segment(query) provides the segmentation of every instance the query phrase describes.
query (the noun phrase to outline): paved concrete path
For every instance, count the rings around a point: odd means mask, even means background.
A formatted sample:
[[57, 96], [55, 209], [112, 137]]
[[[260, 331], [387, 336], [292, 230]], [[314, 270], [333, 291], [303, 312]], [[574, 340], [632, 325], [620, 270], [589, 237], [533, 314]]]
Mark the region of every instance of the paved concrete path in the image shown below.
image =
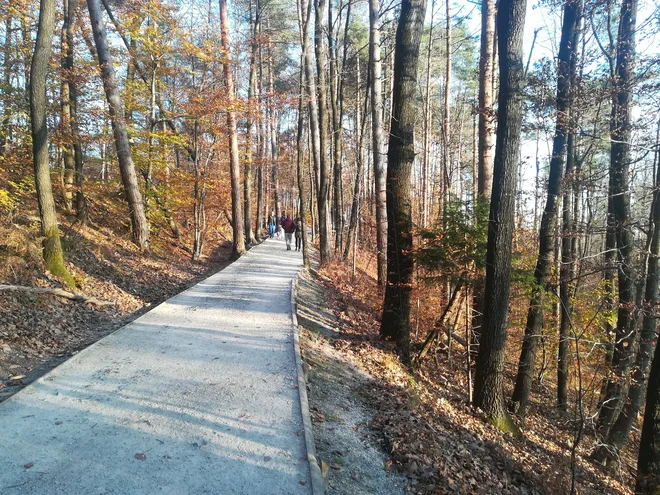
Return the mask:
[[302, 265], [302, 254], [286, 250], [282, 241], [268, 240], [222, 271], [169, 300], [80, 353], [0, 405], [0, 494], [78, 495], [107, 494], [309, 494], [312, 488], [306, 455], [294, 356], [289, 284]]

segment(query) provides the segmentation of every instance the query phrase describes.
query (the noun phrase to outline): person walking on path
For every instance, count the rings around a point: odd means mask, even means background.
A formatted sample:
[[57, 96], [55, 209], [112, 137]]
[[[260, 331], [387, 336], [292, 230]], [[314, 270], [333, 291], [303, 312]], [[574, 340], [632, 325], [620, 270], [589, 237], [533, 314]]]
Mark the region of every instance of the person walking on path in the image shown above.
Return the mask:
[[293, 238], [293, 234], [295, 230], [295, 224], [288, 213], [285, 217], [283, 213], [283, 220], [281, 221], [281, 225], [284, 231], [285, 235], [286, 246], [286, 250], [291, 250], [291, 246]]
[[296, 251], [300, 251], [302, 248], [302, 222], [300, 217], [297, 217], [295, 223], [295, 239]]
[[270, 238], [274, 238], [276, 229], [277, 221], [277, 219], [274, 211], [273, 211], [269, 214], [268, 219], [268, 229], [270, 237]]

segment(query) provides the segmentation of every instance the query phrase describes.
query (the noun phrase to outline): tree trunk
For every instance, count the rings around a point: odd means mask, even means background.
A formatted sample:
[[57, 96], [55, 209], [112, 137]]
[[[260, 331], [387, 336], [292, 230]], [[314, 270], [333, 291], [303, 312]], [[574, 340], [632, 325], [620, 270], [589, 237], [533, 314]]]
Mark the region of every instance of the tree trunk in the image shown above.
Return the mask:
[[[450, 128], [450, 116], [451, 110], [450, 106], [452, 61], [451, 50], [451, 35], [450, 0], [446, 0], [445, 5], [446, 26], [445, 27], [445, 75], [443, 113], [443, 142], [444, 146], [443, 155], [443, 189], [441, 192], [441, 205], [444, 205], [449, 198], [451, 184], [450, 179], [451, 175]], [[443, 208], [441, 207], [440, 212], [440, 218], [443, 218]]]
[[3, 50], [3, 86], [2, 92], [3, 112], [2, 128], [0, 131], [0, 155], [4, 157], [7, 155], [8, 145], [11, 139], [12, 132], [11, 123], [11, 94], [13, 89], [11, 84], [12, 64], [12, 34], [13, 30], [12, 26], [13, 22], [12, 12], [8, 9], [5, 20], [5, 40]]
[[[650, 216], [650, 228], [651, 241], [649, 245], [649, 254], [646, 268], [645, 287], [643, 304], [644, 314], [639, 344], [631, 377], [632, 381], [628, 391], [628, 396], [616, 421], [609, 432], [607, 443], [617, 451], [627, 444], [633, 425], [639, 414], [644, 396], [646, 384], [646, 378], [653, 355], [656, 334], [658, 302], [659, 302], [660, 264], [660, 167], [657, 167]], [[660, 151], [656, 151], [656, 164], [660, 156]], [[656, 150], [659, 143], [656, 138]], [[658, 129], [660, 135], [660, 121]]]
[[240, 170], [236, 116], [232, 106], [235, 96], [231, 58], [228, 17], [226, 0], [219, 0], [221, 38], [221, 42], [224, 53], [223, 68], [225, 79], [225, 84], [231, 107], [227, 109], [227, 123], [229, 138], [230, 171], [231, 177], [232, 223], [233, 238], [232, 243], [232, 258], [236, 259], [245, 253], [245, 245], [243, 215], [241, 200], [240, 177]]
[[88, 9], [94, 37], [96, 49], [112, 125], [119, 166], [123, 184], [129, 207], [134, 242], [144, 251], [149, 251], [149, 227], [145, 212], [143, 200], [139, 187], [135, 168], [131, 154], [123, 106], [108, 43], [106, 30], [102, 19], [99, 0], [87, 0]]
[[565, 411], [568, 406], [568, 353], [570, 342], [570, 320], [572, 313], [572, 303], [570, 295], [570, 281], [574, 274], [575, 268], [574, 257], [572, 247], [573, 243], [572, 235], [576, 219], [572, 215], [573, 206], [572, 202], [577, 202], [577, 191], [569, 185], [569, 180], [576, 181], [573, 175], [574, 151], [574, 135], [571, 131], [568, 137], [565, 182], [563, 195], [562, 214], [561, 260], [560, 273], [560, 316], [557, 370], [557, 401], [559, 409]]
[[33, 158], [35, 181], [43, 238], [43, 255], [46, 266], [52, 274], [61, 278], [70, 287], [76, 286], [73, 278], [65, 267], [59, 232], [50, 174], [48, 147], [48, 134], [46, 114], [46, 86], [48, 67], [54, 31], [55, 11], [55, 0], [41, 0], [40, 4], [38, 30], [30, 71], [30, 106]]
[[621, 16], [617, 46], [617, 52], [612, 111], [609, 196], [611, 200], [617, 250], [618, 270], [618, 288], [619, 300], [615, 333], [615, 340], [612, 362], [614, 376], [608, 380], [604, 399], [598, 418], [598, 428], [605, 437], [621, 408], [628, 375], [633, 359], [633, 346], [637, 334], [634, 322], [634, 289], [635, 271], [633, 267], [633, 236], [631, 222], [629, 180], [631, 121], [630, 114], [635, 57], [635, 29], [637, 9], [637, 0], [624, 0], [621, 7]]
[[[494, 65], [495, 49], [495, 30], [496, 4], [495, 0], [482, 0], [482, 13], [479, 71], [478, 143], [478, 174], [477, 181], [478, 201], [490, 201], [492, 186], [493, 148], [493, 140], [495, 132], [495, 119], [493, 81], [495, 77]], [[475, 361], [480, 337], [480, 331], [483, 321], [484, 297], [484, 283], [483, 278], [479, 277], [475, 284], [473, 292], [472, 329], [472, 343], [471, 348]], [[482, 225], [485, 230], [487, 225]]]
[[512, 398], [512, 409], [520, 415], [524, 416], [531, 391], [537, 347], [543, 324], [543, 310], [545, 291], [552, 262], [555, 240], [555, 233], [568, 133], [570, 132], [571, 88], [574, 77], [572, 61], [575, 57], [577, 48], [575, 33], [577, 26], [579, 7], [579, 0], [566, 0], [563, 13], [563, 23], [559, 50], [557, 76], [557, 109], [556, 126], [551, 160], [549, 167], [548, 194], [539, 232], [539, 251], [534, 276], [534, 281], [515, 386]]
[[483, 410], [491, 423], [500, 429], [515, 432], [517, 429], [506, 412], [503, 389], [507, 319], [511, 273], [511, 254], [514, 225], [515, 191], [521, 139], [523, 71], [522, 53], [526, 0], [501, 0], [497, 16], [497, 27], [499, 35], [500, 88], [498, 106], [499, 132], [497, 136], [494, 166], [492, 198], [490, 208], [487, 251], [484, 316], [475, 379], [475, 405]]
[[382, 78], [379, 19], [380, 0], [369, 0], [370, 37], [369, 42], [369, 75], [371, 83], [371, 109], [373, 166], [375, 182], [376, 237], [378, 283], [381, 287], [386, 285], [387, 278], [387, 252], [388, 218], [386, 200], [386, 169], [384, 149], [383, 123]]
[[304, 117], [305, 101], [305, 73], [304, 66], [307, 55], [309, 51], [309, 37], [304, 34], [308, 32], [308, 26], [310, 22], [311, 12], [311, 0], [305, 5], [302, 4], [303, 0], [298, 0], [299, 31], [300, 33], [301, 51], [299, 81], [298, 121], [297, 132], [297, 176], [299, 199], [299, 215], [301, 220], [302, 230], [302, 241], [303, 261], [305, 269], [309, 269], [310, 265], [309, 248], [309, 243], [307, 235], [307, 228], [309, 220], [307, 214], [307, 193], [305, 185], [303, 169], [305, 145], [304, 140], [304, 129], [305, 121]]
[[[357, 149], [355, 153], [356, 163], [356, 176], [353, 191], [353, 196], [349, 226], [349, 229], [344, 252], [344, 259], [347, 260], [351, 249], [351, 243], [355, 242], [357, 234], [359, 214], [360, 198], [362, 187], [364, 163], [363, 145], [365, 130], [366, 114], [368, 106], [369, 90], [369, 83], [367, 83], [364, 107], [364, 116], [361, 116], [360, 111], [359, 98], [356, 99], [355, 118], [356, 123], [355, 127], [358, 133], [357, 144]], [[360, 62], [359, 57], [356, 57], [356, 95], [359, 95], [361, 79], [360, 76]]]
[[315, 0], [316, 21], [315, 26], [315, 46], [318, 84], [317, 90], [320, 144], [319, 155], [319, 185], [317, 202], [318, 208], [320, 261], [323, 266], [332, 259], [332, 252], [330, 248], [330, 222], [329, 201], [330, 183], [328, 162], [326, 148], [329, 144], [328, 133], [327, 86], [325, 71], [327, 50], [324, 41], [326, 0]]
[[258, 47], [257, 39], [258, 25], [260, 21], [260, 0], [257, 0], [255, 9], [256, 13], [253, 18], [252, 9], [250, 5], [250, 16], [251, 28], [249, 82], [248, 83], [248, 104], [246, 120], [246, 144], [244, 174], [244, 185], [245, 239], [246, 244], [250, 244], [255, 242], [261, 237], [259, 224], [257, 222], [256, 235], [252, 228], [252, 205], [253, 145], [256, 81], [256, 66]]
[[410, 363], [410, 301], [414, 263], [412, 250], [413, 244], [412, 232], [411, 171], [415, 156], [414, 129], [419, 109], [416, 100], [417, 71], [421, 36], [425, 17], [426, 0], [403, 0], [396, 36], [394, 71], [395, 76], [392, 102], [393, 110], [388, 152], [387, 187], [387, 217], [388, 223], [387, 280], [380, 333], [384, 337], [395, 341], [402, 360], [406, 363]]
[[424, 107], [424, 121], [423, 125], [424, 131], [423, 141], [424, 145], [423, 153], [422, 174], [422, 205], [421, 226], [427, 228], [430, 213], [429, 200], [429, 188], [430, 184], [429, 175], [430, 170], [431, 146], [432, 109], [431, 100], [431, 57], [433, 46], [433, 22], [435, 7], [435, 0], [431, 0], [431, 22], [429, 28], [429, 38], [427, 46], [426, 69], [425, 94]]

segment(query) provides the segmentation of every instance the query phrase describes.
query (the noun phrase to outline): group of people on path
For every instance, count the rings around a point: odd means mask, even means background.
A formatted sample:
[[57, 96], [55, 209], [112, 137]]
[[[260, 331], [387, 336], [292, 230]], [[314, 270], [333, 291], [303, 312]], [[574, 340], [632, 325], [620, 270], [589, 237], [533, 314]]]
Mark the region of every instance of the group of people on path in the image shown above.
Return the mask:
[[301, 218], [297, 217], [295, 221], [292, 219], [290, 215], [283, 211], [279, 221], [274, 211], [272, 211], [268, 217], [268, 226], [270, 237], [273, 238], [277, 235], [279, 238], [279, 233], [277, 227], [280, 226], [284, 232], [286, 245], [286, 250], [291, 250], [292, 242], [295, 233], [295, 250], [299, 252], [302, 248], [302, 225]]

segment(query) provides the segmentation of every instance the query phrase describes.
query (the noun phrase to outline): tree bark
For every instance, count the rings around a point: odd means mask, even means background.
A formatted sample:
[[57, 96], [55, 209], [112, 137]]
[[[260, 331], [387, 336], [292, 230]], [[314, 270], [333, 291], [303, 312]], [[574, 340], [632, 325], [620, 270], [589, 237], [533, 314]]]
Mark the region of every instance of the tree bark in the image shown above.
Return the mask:
[[507, 319], [511, 273], [511, 255], [514, 218], [516, 180], [520, 151], [522, 112], [522, 91], [524, 80], [522, 54], [526, 0], [500, 0], [497, 22], [499, 37], [500, 87], [498, 106], [499, 132], [497, 136], [494, 166], [492, 195], [490, 209], [487, 250], [484, 317], [476, 369], [474, 404], [483, 410], [490, 422], [500, 429], [515, 432], [519, 432], [506, 412], [503, 389]]
[[[658, 304], [660, 300], [659, 294], [660, 274], [660, 167], [657, 166], [650, 217], [650, 223], [651, 241], [649, 247], [649, 255], [646, 268], [645, 287], [643, 306], [644, 313], [639, 345], [633, 367], [630, 385], [627, 398], [624, 402], [622, 409], [608, 436], [607, 443], [617, 451], [627, 444], [634, 423], [640, 412], [646, 388], [646, 379], [653, 356], [654, 348], [653, 343], [657, 336], [656, 332]], [[660, 151], [656, 151], [656, 164], [660, 156]], [[659, 143], [656, 138], [656, 150]], [[660, 135], [660, 121], [658, 131]]]
[[384, 149], [383, 126], [382, 75], [382, 68], [380, 43], [379, 14], [380, 0], [369, 0], [370, 36], [369, 41], [369, 75], [371, 83], [371, 108], [373, 165], [375, 184], [376, 240], [378, 284], [385, 287], [387, 279], [387, 253], [388, 219], [386, 199], [386, 167]]
[[55, 10], [55, 0], [41, 0], [40, 4], [38, 28], [36, 41], [30, 69], [30, 106], [33, 158], [35, 181], [43, 238], [43, 255], [46, 266], [52, 274], [61, 278], [70, 287], [76, 286], [73, 278], [65, 267], [59, 232], [49, 167], [48, 140], [48, 134], [46, 114], [46, 86], [48, 66], [54, 32]]
[[329, 201], [330, 183], [328, 162], [326, 148], [329, 144], [328, 133], [327, 86], [325, 71], [327, 51], [324, 40], [326, 0], [315, 0], [316, 21], [315, 26], [315, 46], [318, 84], [317, 89], [320, 145], [319, 154], [319, 185], [317, 202], [318, 208], [319, 234], [319, 248], [321, 265], [327, 264], [332, 259], [332, 252], [330, 246], [330, 220]]
[[426, 0], [403, 0], [396, 36], [394, 71], [395, 76], [392, 102], [393, 110], [388, 151], [387, 186], [387, 219], [388, 223], [387, 280], [380, 333], [384, 337], [395, 341], [402, 360], [406, 363], [410, 363], [410, 301], [414, 263], [412, 250], [413, 244], [412, 234], [411, 171], [415, 156], [414, 129], [419, 108], [416, 102], [417, 69], [419, 58], [419, 50], [426, 8]]
[[243, 215], [241, 200], [240, 177], [240, 170], [236, 116], [233, 107], [235, 96], [231, 59], [228, 17], [226, 0], [219, 0], [221, 38], [221, 42], [224, 53], [223, 62], [223, 68], [225, 79], [225, 84], [231, 107], [227, 109], [227, 124], [229, 136], [229, 144], [231, 187], [232, 213], [232, 230], [233, 234], [232, 245], [232, 258], [236, 259], [245, 253], [245, 245]]
[[246, 119], [246, 144], [244, 174], [244, 201], [245, 223], [244, 229], [246, 238], [245, 239], [246, 244], [250, 244], [256, 242], [261, 236], [259, 223], [257, 223], [256, 236], [252, 228], [252, 187], [253, 165], [253, 143], [255, 104], [256, 82], [256, 62], [258, 49], [257, 36], [258, 29], [257, 27], [260, 21], [260, 0], [256, 0], [255, 14], [253, 18], [251, 4], [250, 7], [251, 37], [250, 46], [250, 61], [248, 91], [248, 105]]
[[[355, 153], [356, 163], [356, 176], [353, 191], [353, 195], [348, 234], [343, 255], [345, 260], [348, 259], [351, 248], [351, 243], [355, 242], [358, 225], [360, 202], [360, 197], [362, 193], [362, 188], [364, 164], [364, 158], [363, 149], [367, 107], [368, 109], [369, 88], [369, 84], [367, 81], [364, 105], [364, 116], [360, 114], [361, 110], [360, 108], [359, 99], [356, 99], [355, 118], [356, 123], [355, 127], [358, 133], [357, 144], [357, 149]], [[356, 57], [356, 95], [358, 95], [360, 90], [360, 62], [359, 57]]]
[[123, 105], [120, 94], [108, 43], [106, 30], [102, 19], [99, 0], [87, 0], [88, 9], [94, 37], [98, 59], [102, 77], [112, 125], [119, 166], [123, 184], [129, 207], [134, 242], [144, 251], [149, 251], [149, 227], [145, 212], [142, 195], [140, 191], [128, 137]]
[[618, 288], [619, 300], [612, 363], [614, 374], [608, 381], [597, 424], [601, 433], [606, 436], [621, 408], [629, 370], [633, 360], [633, 347], [637, 333], [634, 323], [634, 290], [635, 270], [633, 266], [633, 247], [632, 220], [630, 208], [629, 174], [630, 162], [631, 110], [635, 55], [635, 29], [637, 10], [637, 0], [624, 0], [621, 7], [612, 108], [612, 120], [609, 194], [611, 204], [617, 250], [618, 272]]
[[556, 126], [552, 154], [549, 167], [548, 193], [539, 233], [539, 250], [534, 275], [534, 281], [515, 386], [512, 398], [512, 409], [520, 415], [524, 416], [531, 391], [537, 348], [543, 324], [543, 309], [546, 287], [553, 257], [558, 208], [561, 191], [562, 177], [566, 152], [567, 137], [570, 130], [571, 108], [571, 89], [574, 76], [572, 69], [577, 47], [575, 35], [578, 20], [579, 0], [566, 0], [563, 12], [563, 22], [559, 50], [557, 74], [557, 96], [556, 101], [557, 109]]

